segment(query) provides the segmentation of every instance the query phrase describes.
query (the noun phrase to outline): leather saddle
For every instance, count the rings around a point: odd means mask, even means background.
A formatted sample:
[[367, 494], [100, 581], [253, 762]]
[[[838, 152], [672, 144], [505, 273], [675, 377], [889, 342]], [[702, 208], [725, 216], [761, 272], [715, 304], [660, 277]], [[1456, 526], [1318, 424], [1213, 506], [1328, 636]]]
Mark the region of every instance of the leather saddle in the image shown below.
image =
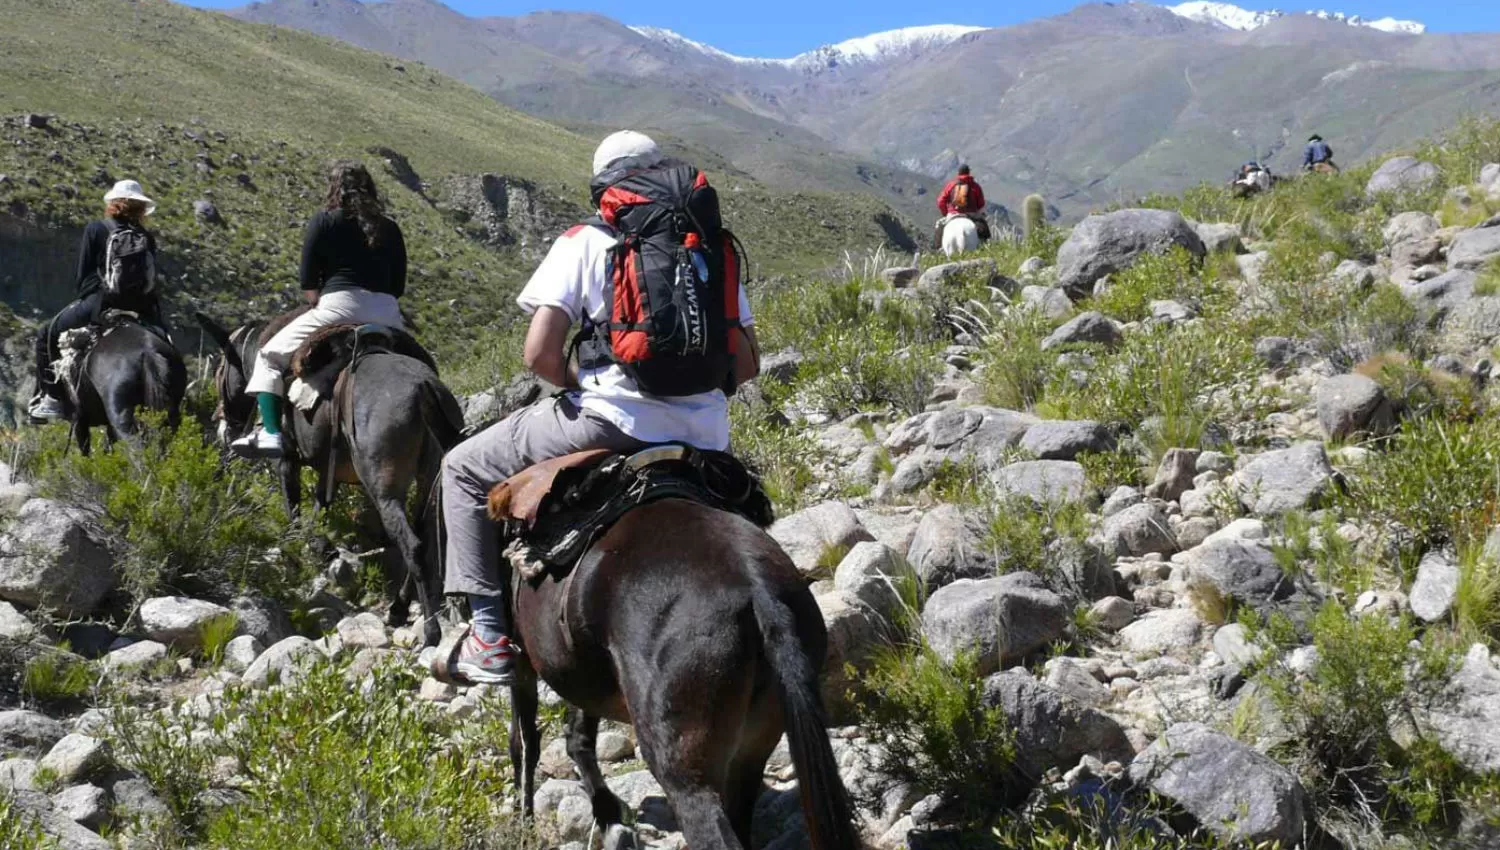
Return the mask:
[[391, 353], [411, 357], [420, 361], [436, 372], [437, 368], [433, 358], [414, 337], [402, 330], [381, 325], [342, 323], [319, 328], [300, 346], [291, 359], [291, 374], [311, 391], [312, 397], [292, 398], [299, 408], [310, 409], [318, 400], [336, 397], [341, 375], [360, 358], [371, 353]]
[[738, 514], [763, 528], [775, 521], [773, 508], [757, 477], [742, 462], [727, 453], [698, 450], [682, 444], [662, 444], [628, 455], [602, 450], [582, 452], [539, 463], [496, 485], [489, 494], [488, 507], [491, 518], [502, 525], [511, 541], [505, 554], [525, 580], [534, 581], [549, 573], [559, 578], [567, 574], [593, 543], [630, 510], [666, 498], [682, 498]]

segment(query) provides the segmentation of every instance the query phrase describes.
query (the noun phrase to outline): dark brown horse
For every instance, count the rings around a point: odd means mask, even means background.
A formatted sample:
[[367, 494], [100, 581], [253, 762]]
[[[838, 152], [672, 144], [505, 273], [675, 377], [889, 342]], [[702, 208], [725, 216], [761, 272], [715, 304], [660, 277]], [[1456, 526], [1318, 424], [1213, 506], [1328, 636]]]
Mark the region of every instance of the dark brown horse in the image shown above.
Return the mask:
[[164, 336], [133, 320], [112, 320], [111, 326], [83, 356], [74, 376], [62, 382], [67, 385], [65, 403], [75, 441], [83, 455], [90, 454], [92, 428], [104, 426], [109, 444], [133, 436], [137, 430], [136, 411], [141, 408], [165, 413], [167, 426], [174, 429], [179, 425], [182, 400], [186, 392], [187, 374], [182, 356]]
[[[288, 406], [282, 421], [288, 449], [278, 466], [289, 515], [295, 517], [301, 506], [301, 468], [314, 468], [319, 478], [315, 500], [326, 508], [338, 483], [361, 486], [372, 501], [389, 544], [384, 553], [391, 625], [406, 625], [413, 593], [421, 606], [425, 643], [435, 645], [442, 636], [435, 605], [439, 573], [435, 500], [428, 498], [440, 472], [442, 455], [460, 440], [463, 418], [457, 401], [429, 366], [416, 358], [388, 352], [374, 352], [364, 355], [350, 377], [350, 403], [344, 406], [340, 422], [334, 423], [330, 404], [322, 403], [310, 414]], [[243, 392], [259, 346], [285, 322], [244, 326], [231, 333], [201, 313], [197, 320], [224, 352], [214, 378], [221, 401], [219, 413], [221, 437], [229, 439], [251, 427], [254, 404]], [[405, 506], [414, 486], [421, 506], [414, 529]]]
[[830, 746], [818, 678], [828, 639], [820, 610], [790, 559], [766, 533], [744, 518], [689, 501], [672, 499], [651, 503], [626, 514], [593, 546], [566, 580], [521, 585], [516, 601], [518, 629], [527, 659], [512, 691], [511, 754], [526, 808], [530, 810], [540, 738], [536, 723], [538, 675], [571, 705], [567, 749], [577, 766], [610, 849], [629, 836], [621, 825], [622, 805], [605, 784], [594, 754], [600, 718], [633, 724], [642, 755], [667, 796], [691, 850], [748, 850], [754, 804], [762, 790], [764, 766], [784, 731], [788, 736], [813, 850], [856, 850], [859, 846], [852, 809]]

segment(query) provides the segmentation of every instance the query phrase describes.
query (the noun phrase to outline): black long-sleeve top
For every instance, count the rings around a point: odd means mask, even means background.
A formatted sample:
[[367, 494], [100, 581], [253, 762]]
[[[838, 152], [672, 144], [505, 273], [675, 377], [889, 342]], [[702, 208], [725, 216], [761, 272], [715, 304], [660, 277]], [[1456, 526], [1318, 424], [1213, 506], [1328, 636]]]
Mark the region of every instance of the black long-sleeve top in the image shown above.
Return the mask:
[[[103, 286], [104, 265], [106, 260], [109, 239], [116, 226], [113, 222], [101, 220], [90, 223], [85, 229], [80, 247], [76, 275], [76, 294], [79, 299], [86, 298], [100, 291]], [[147, 233], [152, 253], [157, 252], [157, 244], [154, 234]]]
[[395, 222], [387, 218], [381, 218], [377, 242], [373, 248], [369, 245], [357, 219], [341, 210], [319, 212], [309, 221], [305, 233], [300, 272], [301, 289], [325, 292], [359, 289], [401, 297], [404, 293], [407, 274], [407, 255], [401, 230]]

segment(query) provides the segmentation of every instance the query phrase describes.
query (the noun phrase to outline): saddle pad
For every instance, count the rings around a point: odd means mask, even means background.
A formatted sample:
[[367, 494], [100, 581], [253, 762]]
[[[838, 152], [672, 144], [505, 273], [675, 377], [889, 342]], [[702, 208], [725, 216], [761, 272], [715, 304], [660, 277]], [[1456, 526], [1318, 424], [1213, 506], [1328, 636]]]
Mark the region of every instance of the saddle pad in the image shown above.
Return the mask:
[[608, 450], [591, 450], [567, 455], [537, 464], [515, 475], [492, 488], [488, 500], [490, 517], [497, 522], [516, 522], [527, 528], [534, 526], [543, 501], [551, 493], [558, 475], [566, 470], [596, 467], [615, 453]]
[[[320, 327], [300, 346], [291, 359], [291, 372], [294, 376], [307, 379], [336, 365], [341, 368], [354, 352], [354, 339], [364, 324], [341, 323]], [[438, 368], [431, 356], [414, 337], [404, 331], [394, 328], [383, 328], [390, 339], [375, 348], [416, 359], [436, 372]]]

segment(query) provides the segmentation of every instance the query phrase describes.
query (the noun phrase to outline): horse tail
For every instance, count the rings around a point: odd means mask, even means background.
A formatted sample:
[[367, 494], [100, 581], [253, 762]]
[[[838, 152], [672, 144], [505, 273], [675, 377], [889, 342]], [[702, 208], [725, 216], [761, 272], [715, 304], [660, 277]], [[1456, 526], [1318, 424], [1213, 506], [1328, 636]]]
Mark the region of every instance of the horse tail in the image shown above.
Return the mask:
[[170, 412], [173, 402], [171, 390], [172, 378], [171, 364], [164, 352], [151, 348], [144, 355], [144, 377], [143, 386], [144, 404], [148, 409]]
[[421, 389], [423, 409], [422, 416], [427, 428], [444, 454], [463, 440], [464, 417], [463, 412], [453, 394], [443, 385], [435, 379], [423, 381]]
[[827, 713], [820, 696], [817, 672], [799, 640], [795, 613], [762, 582], [755, 581], [752, 592], [752, 606], [769, 663], [779, 683], [788, 740], [813, 850], [857, 850], [861, 846], [854, 824], [854, 810], [840, 775], [826, 728]]

